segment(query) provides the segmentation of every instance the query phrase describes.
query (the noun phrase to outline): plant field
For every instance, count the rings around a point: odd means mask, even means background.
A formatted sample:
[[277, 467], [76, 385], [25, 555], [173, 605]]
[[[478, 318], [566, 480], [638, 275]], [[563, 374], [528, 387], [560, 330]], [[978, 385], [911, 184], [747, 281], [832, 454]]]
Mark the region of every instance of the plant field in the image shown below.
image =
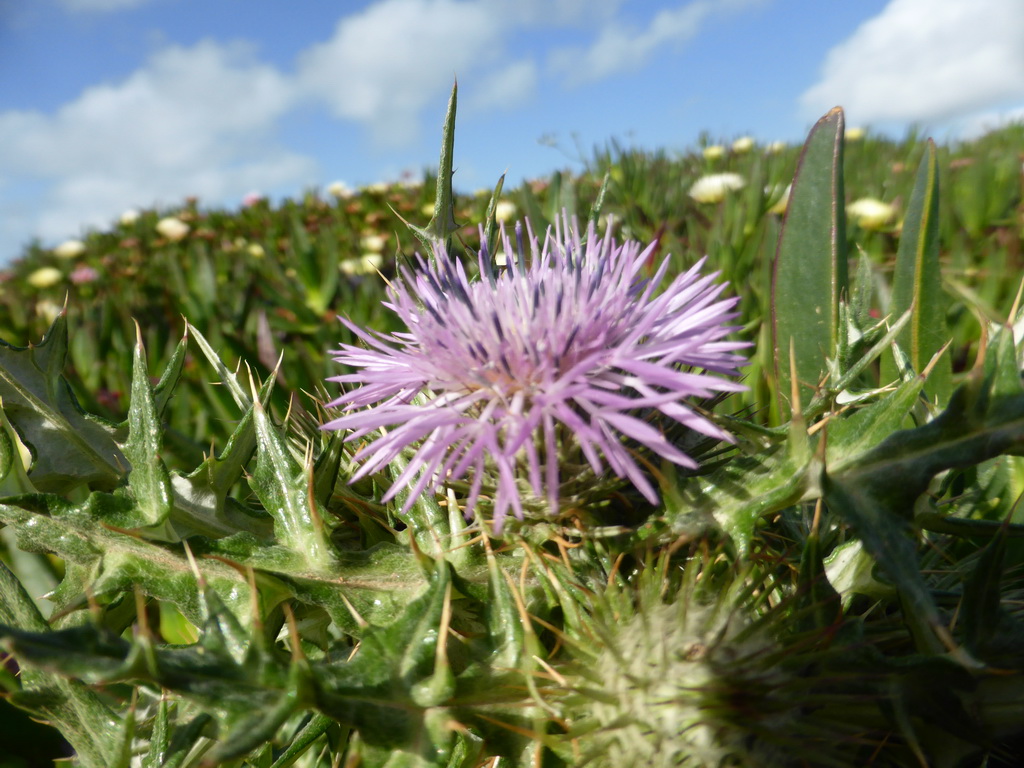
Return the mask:
[[[913, 134], [901, 142], [847, 129], [839, 109], [821, 118], [802, 147], [707, 141], [690, 153], [642, 152], [610, 143], [585, 163], [511, 189], [451, 190], [453, 157], [458, 159], [453, 92], [437, 171], [420, 181], [353, 190], [336, 185], [278, 205], [258, 198], [231, 212], [188, 201], [178, 209], [129, 212], [116, 225], [51, 250], [32, 246], [0, 275], [0, 616], [2, 719], [19, 711], [60, 731], [82, 766], [643, 766], [1013, 766], [1024, 751], [1024, 513], [1018, 503], [1024, 488], [1024, 125], [949, 146]], [[41, 759], [26, 739], [0, 730], [13, 767]]]

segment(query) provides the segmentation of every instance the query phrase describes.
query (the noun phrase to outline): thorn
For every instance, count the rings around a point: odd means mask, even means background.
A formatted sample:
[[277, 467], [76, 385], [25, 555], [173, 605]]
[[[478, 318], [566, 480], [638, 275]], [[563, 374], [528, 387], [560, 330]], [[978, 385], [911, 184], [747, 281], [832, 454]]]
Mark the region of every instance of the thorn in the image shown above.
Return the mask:
[[152, 633], [148, 620], [146, 600], [145, 596], [142, 592], [137, 584], [134, 587], [134, 596], [139, 635], [148, 640], [152, 640]]
[[1012, 326], [1015, 322], [1021, 305], [1022, 297], [1024, 294], [1024, 278], [1022, 278], [1007, 320], [1007, 325]]
[[104, 522], [100, 522], [100, 525], [106, 530], [128, 536], [141, 541], [146, 541], [140, 532], [141, 529], [127, 529]]
[[316, 533], [322, 537], [325, 535], [325, 527], [315, 495], [315, 485], [313, 468], [313, 447], [312, 442], [307, 442], [304, 463], [304, 468], [307, 475], [307, 502], [313, 527]]
[[361, 640], [358, 640], [353, 647], [349, 655], [345, 660], [347, 664], [347, 662], [351, 662], [353, 658], [355, 658], [361, 646]]
[[[255, 380], [253, 372], [250, 366], [246, 362], [246, 366], [248, 375], [248, 380], [253, 404], [263, 406], [259, 402], [258, 389]], [[238, 372], [236, 368], [236, 376]]]
[[[519, 614], [524, 633], [524, 638], [528, 645], [534, 645], [536, 641], [536, 634], [533, 628], [529, 613], [526, 609], [522, 596], [511, 576], [503, 570], [499, 571], [505, 579]], [[528, 674], [524, 677], [528, 689], [537, 704], [553, 716], [558, 717], [558, 711], [550, 704], [543, 699], [532, 676]], [[524, 569], [526, 564], [524, 559]]]
[[558, 684], [564, 687], [568, 687], [568, 682], [565, 677], [560, 674], [543, 659], [537, 655], [533, 655], [532, 658], [544, 668]]
[[984, 367], [989, 341], [989, 335], [986, 322], [982, 322], [978, 350], [974, 364], [968, 374], [965, 381], [971, 383], [971, 389], [977, 394], [984, 380]]
[[1024, 490], [1017, 497], [1004, 519], [1001, 525], [1001, 531], [1004, 536], [1008, 534], [1014, 517], [1021, 502], [1024, 497]]
[[979, 348], [974, 365], [972, 369], [972, 376], [975, 370], [981, 372], [984, 362], [986, 356], [989, 338], [988, 329], [988, 325], [983, 316], [978, 315], [978, 318], [981, 331], [979, 342]]
[[545, 739], [543, 735], [531, 730], [498, 720], [483, 714], [477, 713], [476, 717], [512, 732], [526, 737], [531, 740], [537, 742], [541, 742]]
[[795, 359], [795, 351], [792, 337], [791, 336], [789, 348], [789, 358], [791, 382], [791, 412], [794, 419], [802, 416], [802, 407], [799, 392], [799, 387]]
[[137, 348], [144, 351], [144, 347], [141, 334], [141, 330], [137, 319], [133, 318], [132, 319], [135, 327]]
[[447, 653], [447, 643], [452, 612], [451, 607], [451, 600], [452, 586], [450, 580], [446, 585], [441, 617], [438, 632], [438, 638], [435, 659], [435, 675], [438, 670], [448, 666]]
[[[96, 625], [100, 626], [102, 623], [103, 612], [93, 592], [91, 584], [87, 584], [84, 590], [89, 610], [91, 617]], [[66, 611], [61, 615], [66, 615]], [[53, 621], [53, 616], [50, 620]]]
[[[926, 379], [938, 362], [941, 357], [952, 344], [952, 339], [950, 339], [934, 354], [921, 373], [920, 376], [922, 380]], [[1024, 287], [1024, 283], [1022, 283], [1022, 287]]]
[[301, 640], [294, 613], [289, 602], [286, 601], [281, 603], [281, 607], [287, 622], [293, 662], [301, 662], [304, 658], [301, 648]]
[[190, 568], [195, 576], [200, 589], [204, 591], [207, 587], [207, 582], [205, 577], [199, 569], [197, 563], [191, 550], [190, 546], [187, 541], [182, 541], [184, 549]]
[[360, 628], [364, 629], [370, 625], [359, 613], [348, 599], [344, 593], [339, 593], [342, 600]]
[[810, 532], [812, 536], [817, 537], [819, 533], [821, 519], [823, 506], [823, 500], [820, 496], [816, 502], [814, 516], [813, 518]]
[[292, 417], [292, 412], [295, 405], [294, 392], [293, 396], [289, 396], [287, 409], [282, 420], [282, 426], [287, 425]]

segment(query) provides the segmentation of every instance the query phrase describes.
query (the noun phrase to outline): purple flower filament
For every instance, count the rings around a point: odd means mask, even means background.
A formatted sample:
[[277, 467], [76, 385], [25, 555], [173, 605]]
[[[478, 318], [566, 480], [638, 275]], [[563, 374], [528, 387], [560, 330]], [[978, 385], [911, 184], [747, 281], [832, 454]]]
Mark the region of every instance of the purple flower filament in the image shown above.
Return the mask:
[[339, 318], [367, 346], [342, 345], [334, 359], [355, 370], [329, 380], [357, 386], [330, 404], [346, 411], [323, 428], [350, 431], [349, 441], [379, 432], [356, 454], [362, 465], [351, 480], [378, 472], [409, 448], [416, 450], [384, 498], [385, 502], [408, 487], [405, 512], [422, 492], [470, 476], [464, 512], [471, 516], [486, 477], [496, 475], [492, 515], [498, 532], [508, 511], [524, 516], [518, 478], [524, 474], [531, 493], [557, 512], [560, 486], [559, 457], [575, 445], [598, 476], [608, 468], [620, 478], [627, 478], [653, 504], [659, 497], [622, 438], [628, 438], [677, 465], [695, 469], [697, 462], [666, 440], [659, 428], [631, 414], [653, 408], [666, 417], [710, 437], [729, 440], [729, 435], [685, 403], [686, 399], [745, 389], [737, 382], [709, 374], [734, 376], [745, 359], [735, 351], [748, 345], [726, 340], [737, 300], [719, 298], [726, 285], [714, 283], [717, 274], [701, 275], [704, 259], [655, 294], [669, 267], [665, 258], [649, 281], [641, 273], [656, 247], [598, 237], [592, 224], [584, 243], [565, 215], [540, 243], [527, 224], [527, 255], [521, 225], [516, 226], [516, 248], [503, 230], [502, 243], [509, 265], [496, 272], [485, 249], [477, 258], [482, 279], [470, 280], [461, 264], [436, 245], [431, 261], [418, 256], [418, 270], [403, 268], [400, 281], [389, 287], [386, 305], [406, 324], [406, 332], [375, 334]]

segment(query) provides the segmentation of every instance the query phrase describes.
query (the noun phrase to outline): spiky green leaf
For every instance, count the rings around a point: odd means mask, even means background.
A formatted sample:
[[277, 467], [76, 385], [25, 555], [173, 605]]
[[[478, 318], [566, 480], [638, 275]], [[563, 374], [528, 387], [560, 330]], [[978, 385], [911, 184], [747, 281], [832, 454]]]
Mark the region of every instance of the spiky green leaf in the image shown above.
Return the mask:
[[29, 475], [36, 488], [47, 491], [65, 491], [83, 484], [106, 488], [114, 487], [128, 467], [128, 462], [114, 441], [109, 428], [83, 412], [63, 375], [67, 353], [68, 335], [66, 313], [62, 311], [56, 318], [40, 345], [20, 349], [0, 340], [0, 399], [8, 419], [32, 453], [33, 459]]

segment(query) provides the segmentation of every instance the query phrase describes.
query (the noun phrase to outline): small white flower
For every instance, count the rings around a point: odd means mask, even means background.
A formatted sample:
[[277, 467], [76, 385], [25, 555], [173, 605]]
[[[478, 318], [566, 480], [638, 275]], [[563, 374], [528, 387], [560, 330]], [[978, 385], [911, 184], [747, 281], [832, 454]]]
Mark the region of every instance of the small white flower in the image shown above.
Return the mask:
[[787, 146], [786, 142], [780, 141], [775, 141], [768, 144], [765, 148], [765, 152], [769, 154], [778, 154], [785, 150]]
[[858, 141], [864, 138], [866, 134], [866, 130], [861, 127], [852, 127], [845, 130], [845, 139], [848, 141]]
[[883, 228], [895, 217], [895, 209], [892, 205], [873, 198], [863, 198], [848, 204], [847, 212], [861, 227], [871, 230], [878, 230]]
[[725, 148], [721, 145], [711, 145], [704, 148], [702, 153], [705, 159], [710, 160], [715, 160], [724, 156], [725, 152]]
[[722, 201], [728, 193], [740, 189], [745, 186], [745, 180], [740, 175], [733, 173], [721, 173], [703, 176], [694, 183], [689, 192], [692, 198], [701, 203], [717, 203]]
[[499, 200], [495, 207], [495, 219], [499, 222], [505, 222], [510, 220], [516, 213], [517, 209], [514, 203], [508, 200]]
[[376, 182], [366, 187], [367, 191], [374, 194], [383, 194], [387, 192], [389, 188], [389, 185], [383, 182]]
[[263, 258], [265, 255], [265, 251], [262, 245], [258, 243], [252, 243], [247, 246], [246, 251], [252, 258]]
[[339, 265], [340, 270], [347, 275], [360, 275], [374, 273], [383, 263], [383, 257], [378, 253], [368, 253], [358, 258], [343, 260]]
[[172, 216], [161, 219], [156, 225], [156, 231], [168, 240], [174, 242], [180, 241], [186, 237], [190, 230], [190, 226], [177, 218]]
[[327, 187], [327, 192], [329, 194], [337, 199], [344, 199], [351, 198], [354, 194], [353, 190], [344, 182], [339, 180], [331, 183]]
[[360, 242], [361, 248], [365, 251], [372, 253], [380, 253], [384, 250], [386, 242], [384, 237], [375, 233], [370, 233], [362, 235]]
[[73, 259], [82, 255], [86, 250], [86, 246], [80, 240], [72, 239], [62, 243], [55, 248], [53, 252], [56, 257], [63, 259]]
[[119, 220], [122, 225], [129, 226], [137, 222], [141, 214], [136, 209], [128, 209], [121, 214]]
[[33, 287], [39, 289], [44, 289], [57, 284], [63, 279], [63, 273], [58, 269], [51, 266], [38, 268], [27, 277], [27, 282]]
[[732, 143], [732, 150], [734, 153], [741, 154], [748, 152], [754, 147], [755, 142], [753, 138], [749, 136], [745, 136], [737, 139]]

